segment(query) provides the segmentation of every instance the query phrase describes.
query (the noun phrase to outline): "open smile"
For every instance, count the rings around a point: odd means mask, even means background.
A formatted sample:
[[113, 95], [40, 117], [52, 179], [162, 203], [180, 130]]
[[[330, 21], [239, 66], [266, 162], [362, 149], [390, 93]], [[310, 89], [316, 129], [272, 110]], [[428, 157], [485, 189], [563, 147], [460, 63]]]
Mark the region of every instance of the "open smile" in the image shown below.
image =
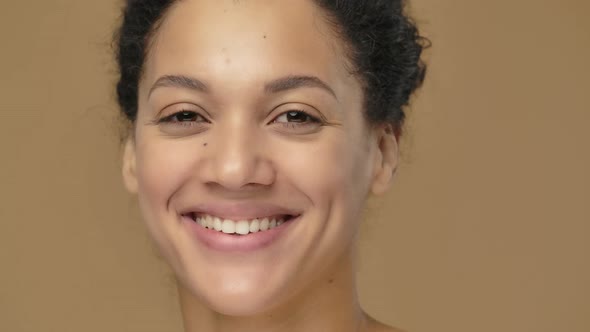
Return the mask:
[[226, 219], [206, 214], [201, 214], [193, 212], [185, 215], [201, 226], [207, 229], [213, 230], [227, 234], [240, 235], [247, 235], [251, 233], [265, 232], [279, 226], [296, 218], [296, 216], [288, 215], [279, 215], [255, 218], [251, 219], [242, 219], [238, 220]]
[[223, 252], [245, 252], [258, 250], [270, 246], [284, 236], [287, 231], [300, 219], [301, 215], [279, 215], [250, 219], [235, 220], [216, 217], [216, 216], [194, 213], [182, 214], [183, 225], [191, 236], [199, 243], [210, 249]]

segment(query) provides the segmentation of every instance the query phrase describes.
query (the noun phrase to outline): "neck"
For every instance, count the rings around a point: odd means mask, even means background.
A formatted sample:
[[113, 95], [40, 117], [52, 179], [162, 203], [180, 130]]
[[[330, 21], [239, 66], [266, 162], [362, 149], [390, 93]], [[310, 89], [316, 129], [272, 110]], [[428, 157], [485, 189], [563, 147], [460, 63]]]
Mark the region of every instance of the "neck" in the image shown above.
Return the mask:
[[318, 331], [325, 332], [335, 331], [344, 332], [356, 332], [365, 330], [370, 319], [361, 309], [356, 291], [355, 274], [353, 254], [348, 253], [336, 263], [334, 268], [307, 288], [296, 297], [274, 309], [256, 316], [248, 317], [234, 317], [220, 314], [209, 309], [201, 302], [187, 289], [178, 282], [178, 288], [182, 314], [186, 332], [254, 332], [280, 331], [291, 332], [297, 332], [301, 331], [312, 332]]

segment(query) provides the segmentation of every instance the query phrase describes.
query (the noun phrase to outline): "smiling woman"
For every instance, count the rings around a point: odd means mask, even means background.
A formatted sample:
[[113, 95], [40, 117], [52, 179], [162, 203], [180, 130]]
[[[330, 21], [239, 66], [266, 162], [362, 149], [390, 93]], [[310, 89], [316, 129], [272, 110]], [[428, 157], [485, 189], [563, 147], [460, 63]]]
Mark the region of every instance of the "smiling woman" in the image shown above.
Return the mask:
[[404, 117], [403, 108], [424, 77], [424, 65], [419, 61], [423, 43], [415, 27], [404, 14], [403, 1], [278, 1], [128, 0], [118, 38], [118, 59], [121, 76], [117, 89], [122, 111], [132, 124], [124, 151], [123, 173], [127, 189], [137, 194], [142, 215], [152, 236], [177, 277], [185, 331], [385, 331], [394, 329], [379, 323], [362, 310], [356, 295], [353, 250], [367, 196], [387, 191], [398, 161], [398, 144]]

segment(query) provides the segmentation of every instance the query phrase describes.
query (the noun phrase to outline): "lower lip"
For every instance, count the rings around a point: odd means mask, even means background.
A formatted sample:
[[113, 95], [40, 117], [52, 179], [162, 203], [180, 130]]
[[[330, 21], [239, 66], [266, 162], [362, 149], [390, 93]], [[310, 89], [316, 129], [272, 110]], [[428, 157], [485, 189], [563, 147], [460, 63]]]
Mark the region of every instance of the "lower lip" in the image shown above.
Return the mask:
[[192, 219], [182, 215], [182, 222], [190, 234], [205, 246], [216, 251], [229, 252], [246, 252], [259, 250], [270, 246], [281, 238], [291, 227], [294, 223], [300, 219], [300, 216], [293, 218], [274, 228], [266, 231], [262, 231], [245, 235], [233, 235], [205, 228], [197, 223]]

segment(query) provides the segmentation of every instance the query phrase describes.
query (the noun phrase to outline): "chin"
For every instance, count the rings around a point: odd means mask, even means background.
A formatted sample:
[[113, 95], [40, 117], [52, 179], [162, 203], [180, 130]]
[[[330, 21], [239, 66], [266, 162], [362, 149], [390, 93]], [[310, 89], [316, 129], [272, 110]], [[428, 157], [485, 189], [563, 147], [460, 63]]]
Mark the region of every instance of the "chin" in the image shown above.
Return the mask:
[[264, 287], [248, 287], [245, 285], [230, 284], [225, 287], [207, 287], [199, 283], [192, 282], [192, 285], [188, 286], [184, 283], [181, 288], [184, 293], [183, 296], [199, 301], [207, 309], [223, 315], [237, 317], [245, 317], [256, 316], [270, 311], [278, 306], [283, 302], [286, 292], [282, 291], [272, 292], [268, 286]]

